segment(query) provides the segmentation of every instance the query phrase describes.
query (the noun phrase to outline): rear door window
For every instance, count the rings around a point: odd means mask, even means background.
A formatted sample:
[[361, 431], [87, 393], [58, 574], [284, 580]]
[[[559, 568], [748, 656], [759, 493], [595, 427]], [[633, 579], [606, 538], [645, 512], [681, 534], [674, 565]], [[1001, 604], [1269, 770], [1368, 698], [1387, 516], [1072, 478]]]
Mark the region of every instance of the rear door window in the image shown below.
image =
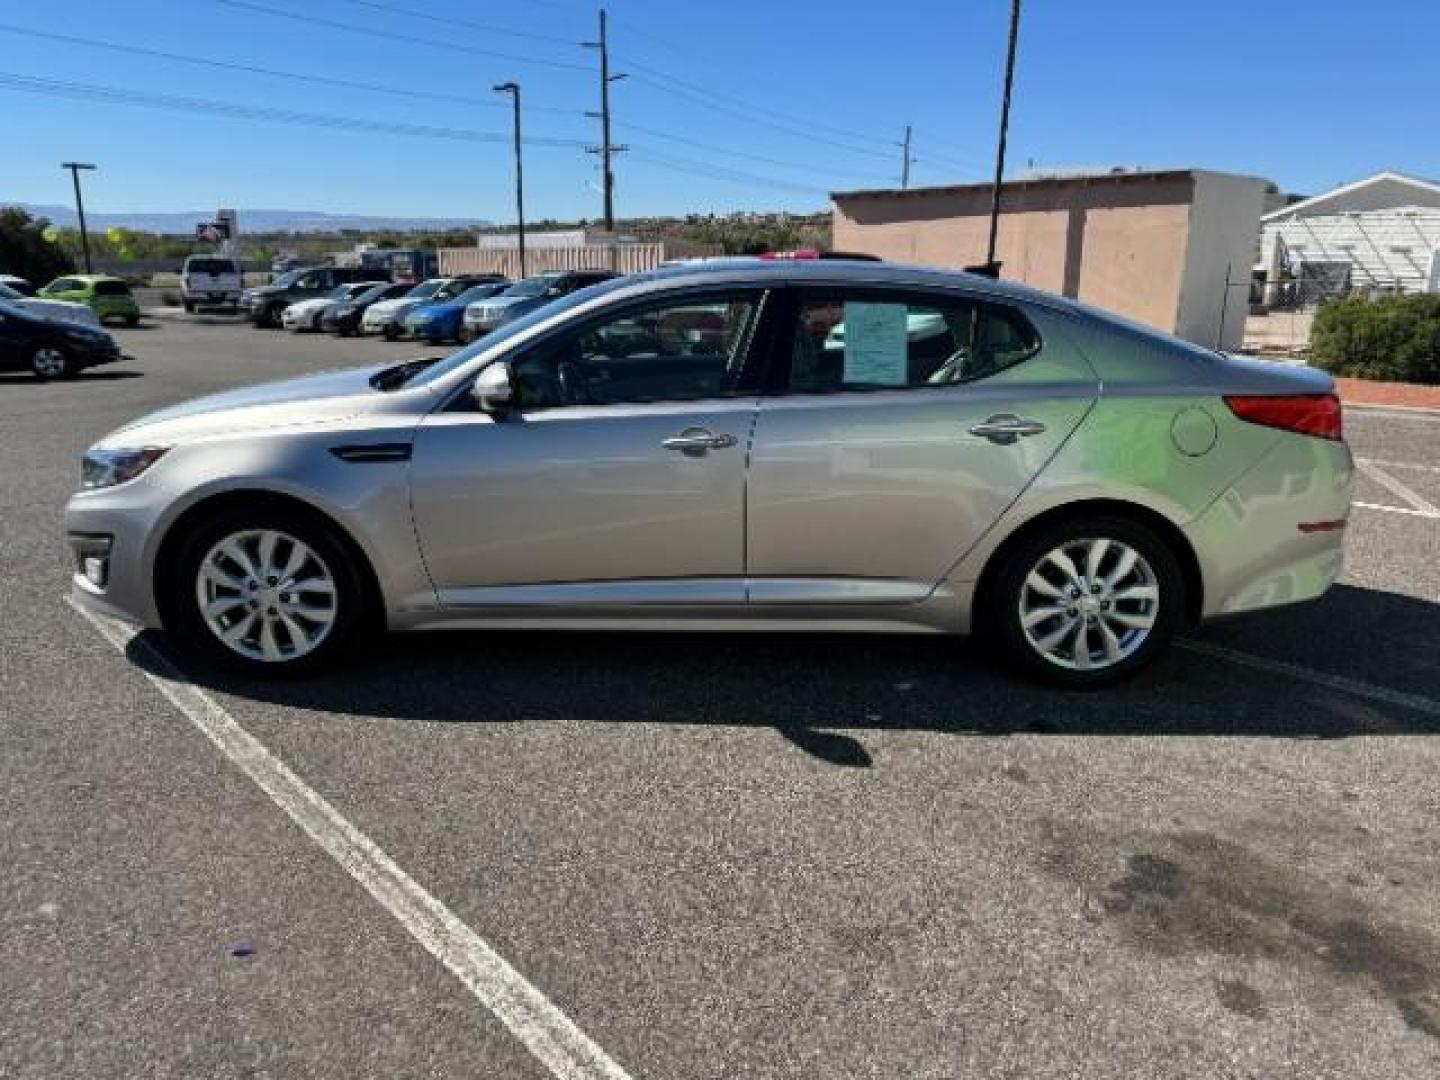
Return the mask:
[[893, 293], [804, 290], [797, 305], [788, 360], [788, 390], [793, 393], [827, 393], [944, 387], [983, 379], [1031, 358], [1040, 350], [1040, 340], [1033, 328], [1017, 311], [988, 301], [899, 295]]

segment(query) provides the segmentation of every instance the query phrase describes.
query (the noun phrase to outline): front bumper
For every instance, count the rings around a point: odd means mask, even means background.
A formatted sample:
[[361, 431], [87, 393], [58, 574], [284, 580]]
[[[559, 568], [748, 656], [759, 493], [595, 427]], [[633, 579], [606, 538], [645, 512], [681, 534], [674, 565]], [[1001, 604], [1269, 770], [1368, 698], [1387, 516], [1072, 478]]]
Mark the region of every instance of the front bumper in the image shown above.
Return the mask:
[[[161, 625], [145, 556], [145, 544], [155, 523], [156, 512], [137, 496], [146, 488], [138, 481], [111, 489], [76, 494], [65, 508], [65, 526], [72, 564], [72, 597], [87, 609], [145, 626]], [[86, 560], [103, 560], [103, 567], [96, 571]]]

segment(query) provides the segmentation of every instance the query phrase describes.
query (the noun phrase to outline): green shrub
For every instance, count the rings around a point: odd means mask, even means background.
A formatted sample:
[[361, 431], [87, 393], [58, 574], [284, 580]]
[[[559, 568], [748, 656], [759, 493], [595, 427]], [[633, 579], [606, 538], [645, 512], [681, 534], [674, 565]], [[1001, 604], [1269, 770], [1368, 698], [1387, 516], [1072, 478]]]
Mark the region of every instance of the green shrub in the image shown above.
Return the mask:
[[1311, 355], [1313, 364], [1336, 375], [1380, 380], [1440, 385], [1440, 294], [1419, 294], [1385, 297], [1377, 300], [1345, 299], [1324, 304], [1317, 313], [1311, 332]]

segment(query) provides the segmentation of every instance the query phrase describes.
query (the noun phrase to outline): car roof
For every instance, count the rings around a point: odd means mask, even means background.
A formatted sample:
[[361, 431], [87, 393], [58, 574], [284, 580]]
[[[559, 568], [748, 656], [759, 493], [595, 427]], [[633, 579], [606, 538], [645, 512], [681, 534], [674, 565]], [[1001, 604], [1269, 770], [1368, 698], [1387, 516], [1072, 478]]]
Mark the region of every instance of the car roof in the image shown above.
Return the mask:
[[1064, 312], [1078, 311], [1078, 305], [1052, 293], [974, 273], [923, 266], [864, 260], [764, 260], [754, 257], [738, 256], [679, 266], [658, 268], [619, 279], [639, 291], [660, 290], [691, 285], [753, 283], [762, 285], [796, 284], [871, 285], [951, 289], [962, 289], [971, 294], [1036, 304]]
[[114, 275], [102, 274], [66, 274], [59, 276], [89, 282], [112, 281], [124, 280]]

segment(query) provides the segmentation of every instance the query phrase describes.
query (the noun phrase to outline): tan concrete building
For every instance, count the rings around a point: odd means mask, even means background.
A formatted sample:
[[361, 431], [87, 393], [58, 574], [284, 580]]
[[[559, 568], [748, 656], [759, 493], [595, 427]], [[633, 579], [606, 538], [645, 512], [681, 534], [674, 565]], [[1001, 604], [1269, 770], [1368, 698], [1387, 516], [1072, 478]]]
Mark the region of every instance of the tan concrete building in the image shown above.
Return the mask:
[[[1085, 301], [1208, 346], [1239, 348], [1247, 309], [1247, 295], [1266, 184], [1265, 180], [1193, 169], [1066, 176], [1008, 182], [1003, 186], [997, 250], [1004, 277]], [[835, 193], [833, 244], [837, 250], [872, 254], [888, 260], [954, 268], [984, 263], [988, 236], [991, 184], [970, 185]]]

